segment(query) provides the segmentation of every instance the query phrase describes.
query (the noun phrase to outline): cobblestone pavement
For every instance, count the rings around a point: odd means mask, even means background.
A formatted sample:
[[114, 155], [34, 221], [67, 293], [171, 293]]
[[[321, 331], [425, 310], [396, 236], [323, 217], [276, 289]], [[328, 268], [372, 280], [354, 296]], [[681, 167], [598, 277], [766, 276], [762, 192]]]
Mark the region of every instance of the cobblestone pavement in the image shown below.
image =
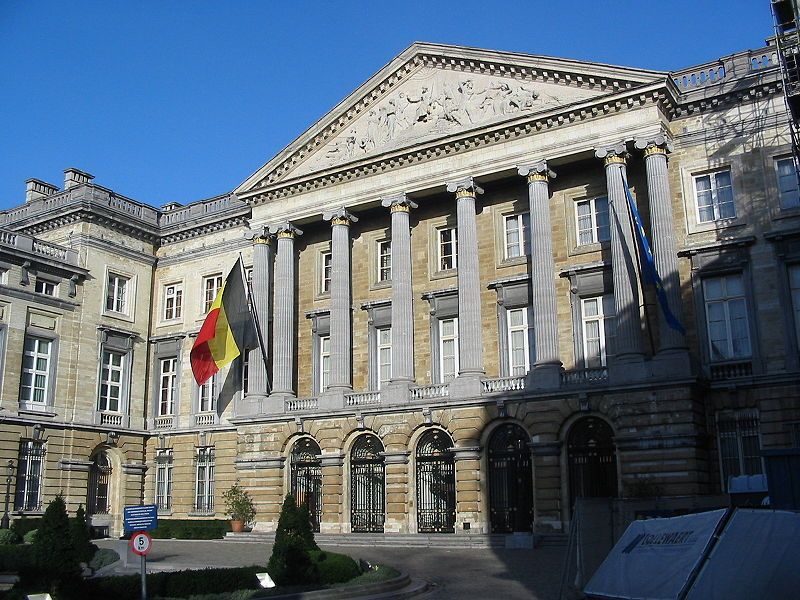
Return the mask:
[[[384, 563], [406, 572], [413, 578], [427, 580], [434, 588], [424, 598], [432, 600], [500, 599], [505, 600], [557, 600], [564, 549], [550, 547], [531, 550], [455, 549], [388, 547], [330, 547], [325, 549], [343, 553], [375, 563]], [[224, 566], [265, 565], [271, 552], [271, 543], [246, 543], [227, 541], [154, 540], [153, 549], [148, 559], [148, 571]], [[140, 560], [131, 553], [127, 569], [120, 565], [115, 572], [137, 572]], [[98, 545], [105, 547], [114, 547], [119, 553], [122, 541], [103, 540]]]

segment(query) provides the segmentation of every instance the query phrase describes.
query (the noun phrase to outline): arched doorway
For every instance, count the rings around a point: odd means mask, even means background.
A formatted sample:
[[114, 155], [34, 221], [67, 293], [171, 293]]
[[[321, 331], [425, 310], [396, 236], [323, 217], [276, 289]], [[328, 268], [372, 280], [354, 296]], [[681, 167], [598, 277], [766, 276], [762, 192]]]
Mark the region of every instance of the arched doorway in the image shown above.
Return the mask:
[[416, 453], [416, 487], [418, 532], [423, 533], [453, 533], [455, 524], [455, 464], [452, 452], [453, 442], [448, 434], [440, 430], [432, 429], [423, 434], [418, 441]]
[[90, 469], [87, 503], [87, 513], [90, 515], [105, 515], [110, 513], [110, 502], [112, 467], [106, 452], [102, 450], [94, 455]]
[[570, 511], [574, 507], [575, 499], [580, 497], [611, 498], [617, 495], [617, 470], [613, 431], [608, 423], [598, 417], [585, 417], [578, 420], [570, 430], [567, 443], [570, 495]]
[[532, 531], [533, 510], [532, 470], [530, 449], [528, 445], [529, 437], [523, 428], [513, 423], [509, 423], [499, 427], [492, 433], [488, 448], [488, 463], [491, 531], [495, 533], [528, 532]]
[[321, 451], [319, 446], [312, 438], [301, 438], [294, 444], [290, 458], [291, 492], [299, 506], [307, 503], [312, 527], [315, 532], [320, 532], [321, 498], [322, 477], [321, 470]]
[[385, 475], [384, 460], [380, 453], [385, 449], [380, 441], [374, 434], [366, 434], [358, 437], [353, 445], [350, 455], [351, 489], [351, 531], [356, 532], [383, 533], [384, 529], [385, 511]]

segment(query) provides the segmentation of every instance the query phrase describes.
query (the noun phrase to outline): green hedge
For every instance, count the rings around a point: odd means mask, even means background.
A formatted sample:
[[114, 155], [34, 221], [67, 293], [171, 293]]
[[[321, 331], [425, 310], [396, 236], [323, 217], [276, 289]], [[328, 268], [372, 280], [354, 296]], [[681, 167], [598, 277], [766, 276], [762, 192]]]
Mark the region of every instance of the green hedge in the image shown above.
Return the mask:
[[309, 553], [312, 560], [317, 566], [320, 577], [321, 584], [329, 584], [344, 583], [358, 576], [361, 572], [357, 563], [349, 556], [343, 554], [320, 551], [311, 551]]
[[230, 522], [226, 520], [201, 520], [179, 519], [159, 519], [157, 528], [150, 533], [153, 538], [160, 539], [167, 539], [171, 538], [182, 539], [222, 539], [230, 529]]
[[27, 567], [32, 567], [35, 563], [34, 549], [32, 545], [15, 545], [13, 546], [0, 546], [0, 572], [16, 572]]
[[42, 520], [41, 517], [21, 517], [13, 520], [11, 523], [11, 527], [20, 537], [24, 538], [25, 534], [32, 530], [39, 529]]

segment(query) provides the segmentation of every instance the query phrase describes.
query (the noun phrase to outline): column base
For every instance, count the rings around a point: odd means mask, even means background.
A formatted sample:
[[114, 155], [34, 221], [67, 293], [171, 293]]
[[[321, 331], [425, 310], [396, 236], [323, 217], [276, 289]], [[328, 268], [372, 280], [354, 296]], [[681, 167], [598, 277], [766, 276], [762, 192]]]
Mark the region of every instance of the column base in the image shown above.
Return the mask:
[[405, 404], [409, 403], [410, 396], [409, 389], [414, 384], [413, 380], [404, 380], [393, 380], [383, 386], [380, 391], [381, 397], [381, 405], [390, 404], [394, 405], [401, 404]]
[[692, 376], [693, 372], [692, 364], [690, 356], [686, 349], [669, 349], [657, 353], [653, 358], [651, 362], [651, 370], [653, 378], [658, 379], [673, 379]]
[[481, 382], [483, 373], [461, 373], [449, 383], [449, 391], [450, 397], [464, 398], [469, 397], [480, 397], [482, 394], [482, 387]]
[[259, 415], [264, 413], [265, 404], [268, 398], [267, 393], [248, 393], [236, 403], [235, 410], [235, 417], [239, 417]]
[[628, 354], [619, 356], [610, 357], [608, 366], [609, 382], [613, 384], [639, 382], [648, 379], [650, 375], [649, 365], [644, 359], [644, 355], [640, 354]]
[[562, 363], [558, 362], [556, 363], [549, 363], [535, 364], [532, 370], [527, 373], [526, 380], [526, 387], [530, 389], [539, 390], [555, 390], [560, 388], [561, 382]]

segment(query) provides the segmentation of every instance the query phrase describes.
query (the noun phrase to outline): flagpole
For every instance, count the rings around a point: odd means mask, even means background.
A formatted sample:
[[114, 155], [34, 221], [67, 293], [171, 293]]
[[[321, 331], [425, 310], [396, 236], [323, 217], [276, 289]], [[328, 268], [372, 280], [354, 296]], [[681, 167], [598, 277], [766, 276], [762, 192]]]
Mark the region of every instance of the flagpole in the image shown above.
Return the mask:
[[[255, 322], [257, 338], [262, 357], [264, 364], [267, 389], [271, 391], [271, 384], [269, 380], [269, 376], [267, 360], [267, 354], [262, 334], [258, 312], [255, 308], [252, 291], [252, 282], [247, 278], [245, 273], [241, 272], [242, 275], [246, 284], [248, 297], [248, 306]], [[240, 268], [243, 269], [243, 264], [242, 252], [239, 253], [240, 261]]]

